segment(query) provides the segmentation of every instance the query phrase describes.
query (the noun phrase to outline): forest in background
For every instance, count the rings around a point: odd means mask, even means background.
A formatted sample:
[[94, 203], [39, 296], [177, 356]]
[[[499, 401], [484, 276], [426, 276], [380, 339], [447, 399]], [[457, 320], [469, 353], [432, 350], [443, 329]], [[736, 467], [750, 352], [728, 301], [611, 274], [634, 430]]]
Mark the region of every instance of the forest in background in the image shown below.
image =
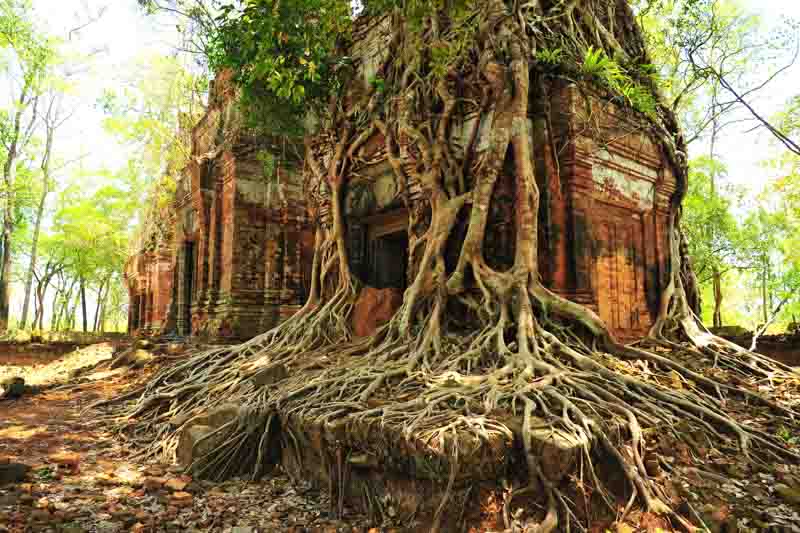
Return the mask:
[[[111, 82], [94, 106], [104, 113], [104, 129], [126, 148], [127, 162], [116, 167], [88, 168], [83, 154], [62, 141], [79, 110], [81, 86], [104, 51], [81, 45], [81, 35], [94, 24], [103, 24], [103, 6], [86, 7], [66, 34], [52, 34], [37, 24], [32, 3], [25, 0], [3, 0], [0, 33], [3, 60], [0, 66], [8, 91], [0, 102], [3, 228], [0, 267], [0, 326], [12, 330], [124, 330], [128, 303], [121, 272], [126, 259], [141, 243], [142, 221], [158, 220], [152, 215], [168, 203], [189, 153], [187, 132], [201, 115], [211, 70], [254, 59], [224, 57], [215, 43], [221, 23], [236, 16], [230, 1], [192, 0], [142, 2], [142, 16], [159, 14], [175, 24], [180, 39], [163, 55], [142, 57]], [[769, 26], [738, 0], [637, 0], [636, 7], [654, 62], [652, 73], [682, 123], [690, 154], [690, 189], [684, 207], [683, 227], [701, 290], [704, 323], [717, 327], [734, 325], [773, 332], [793, 330], [800, 313], [800, 279], [797, 230], [800, 210], [800, 172], [796, 140], [800, 121], [800, 96], [786, 99], [780, 112], [761, 115], [759, 109], [787, 74], [797, 69], [797, 24], [792, 20]], [[268, 58], [254, 58], [276, 99], [299, 110], [330, 70], [322, 56], [302, 63], [278, 63]], [[764, 172], [748, 178], [749, 183], [731, 179], [726, 163], [725, 141], [752, 129], [772, 138], [772, 148], [759, 157]], [[587, 54], [581, 69], [608, 85], [630, 91], [631, 103], [637, 97], [619, 64], [602, 54]], [[244, 84], [246, 101], [257, 112], [250, 113], [253, 127], [279, 123], [266, 107], [251, 104], [259, 97]], [[297, 8], [326, 7], [325, 0], [297, 0]], [[541, 51], [557, 61], [560, 50]]]
[[[83, 91], [110, 72], [99, 65], [110, 51], [84, 39], [85, 34], [103, 23], [107, 6], [75, 2], [74, 26], [62, 34], [48, 33], [30, 0], [3, 0], [0, 4], [0, 69], [4, 78], [0, 114], [0, 159], [2, 163], [2, 244], [0, 251], [0, 327], [12, 337], [20, 331], [126, 331], [128, 294], [122, 278], [125, 261], [139, 244], [142, 221], [170, 200], [176, 178], [188, 155], [186, 134], [200, 114], [209, 76], [200, 68], [191, 73], [177, 54], [156, 55], [143, 51], [121, 71], [101, 80], [102, 96], [88, 103]], [[119, 144], [122, 161], [103, 162], [98, 139], [81, 139], [77, 146], [73, 136], [91, 108], [102, 123], [103, 130]]]

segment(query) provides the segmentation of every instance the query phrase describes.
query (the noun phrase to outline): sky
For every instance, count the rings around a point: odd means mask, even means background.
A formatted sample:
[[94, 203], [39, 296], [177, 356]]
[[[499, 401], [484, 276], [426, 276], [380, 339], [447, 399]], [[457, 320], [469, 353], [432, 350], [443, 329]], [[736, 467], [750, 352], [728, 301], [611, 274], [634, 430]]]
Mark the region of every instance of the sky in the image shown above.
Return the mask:
[[153, 54], [171, 54], [179, 38], [175, 30], [163, 20], [145, 15], [135, 0], [33, 0], [33, 6], [39, 15], [38, 20], [47, 27], [50, 33], [63, 38], [70, 30], [97, 16], [100, 10], [104, 9], [100, 18], [83, 29], [75, 40], [78, 53], [92, 54], [90, 73], [78, 77], [78, 83], [73, 100], [76, 112], [72, 120], [65, 126], [68, 132], [63, 136], [65, 140], [58, 148], [64, 154], [86, 154], [81, 161], [84, 168], [99, 169], [104, 167], [112, 169], [118, 168], [127, 161], [131, 148], [119, 144], [117, 140], [104, 131], [102, 126], [104, 115], [97, 103], [104, 90], [116, 88], [125, 81], [126, 72], [130, 72], [137, 62]]
[[[103, 114], [97, 103], [104, 90], [117, 87], [125, 81], [125, 73], [130, 71], [138, 61], [154, 54], [171, 54], [179, 40], [178, 32], [168, 20], [145, 15], [135, 0], [33, 0], [37, 21], [51, 34], [66, 38], [69, 30], [84, 23], [105, 8], [101, 17], [81, 31], [71, 42], [78, 53], [93, 53], [91, 70], [80, 75], [70, 100], [75, 113], [59, 136], [55, 149], [57, 157], [68, 159], [83, 156], [79, 163], [62, 171], [68, 173], [90, 169], [118, 169], [132, 155], [132, 147], [122, 145], [102, 129]], [[752, 124], [730, 126], [718, 143], [717, 155], [727, 164], [729, 181], [756, 191], [777, 171], [764, 167], [763, 162], [777, 154], [778, 150], [770, 135], [763, 128], [748, 132]], [[762, 115], [769, 117], [778, 111], [793, 94], [800, 90], [800, 61], [751, 101]], [[740, 0], [744, 9], [760, 16], [766, 29], [780, 25], [783, 16], [800, 20], [800, 0]], [[706, 153], [707, 146], [701, 141], [690, 147], [690, 157]], [[99, 186], [100, 177], [93, 179], [89, 177], [86, 182], [87, 187]], [[20, 308], [20, 290], [15, 290], [14, 307]], [[6, 102], [5, 87], [0, 85], [0, 102]], [[760, 76], [759, 65], [753, 65], [753, 75]]]

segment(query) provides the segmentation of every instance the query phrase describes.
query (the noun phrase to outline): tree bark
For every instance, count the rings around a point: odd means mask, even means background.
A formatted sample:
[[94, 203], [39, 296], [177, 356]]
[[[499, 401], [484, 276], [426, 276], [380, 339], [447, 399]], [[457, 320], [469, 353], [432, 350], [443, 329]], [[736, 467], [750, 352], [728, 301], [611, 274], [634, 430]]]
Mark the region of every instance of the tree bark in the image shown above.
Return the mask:
[[762, 314], [763, 324], [766, 325], [769, 319], [768, 300], [768, 291], [767, 287], [768, 281], [768, 273], [769, 265], [766, 253], [762, 258], [762, 282], [761, 286], [762, 306]]
[[721, 310], [723, 298], [722, 287], [722, 275], [718, 267], [715, 265], [712, 270], [712, 280], [714, 301], [713, 324], [715, 328], [721, 328], [723, 325]]
[[85, 281], [82, 277], [80, 280], [80, 297], [82, 312], [82, 317], [83, 331], [88, 333], [88, 320], [87, 311], [86, 292]]

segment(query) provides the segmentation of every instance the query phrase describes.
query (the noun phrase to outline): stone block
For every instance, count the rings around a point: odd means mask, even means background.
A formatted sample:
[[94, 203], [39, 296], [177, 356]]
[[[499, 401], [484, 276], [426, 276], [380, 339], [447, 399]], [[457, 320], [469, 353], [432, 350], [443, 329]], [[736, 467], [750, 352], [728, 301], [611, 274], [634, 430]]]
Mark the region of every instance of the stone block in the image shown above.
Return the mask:
[[25, 379], [18, 377], [12, 377], [0, 382], [0, 399], [13, 399], [21, 397], [26, 391]]
[[352, 323], [354, 334], [359, 337], [370, 336], [381, 326], [390, 321], [402, 304], [403, 298], [402, 291], [393, 288], [379, 289], [372, 287], [365, 287], [361, 290], [354, 309]]
[[586, 436], [579, 436], [563, 430], [536, 426], [545, 426], [538, 423], [544, 421], [533, 419], [534, 427], [531, 431], [532, 452], [538, 457], [543, 475], [552, 482], [557, 483], [570, 474], [577, 463], [581, 454], [592, 444]]

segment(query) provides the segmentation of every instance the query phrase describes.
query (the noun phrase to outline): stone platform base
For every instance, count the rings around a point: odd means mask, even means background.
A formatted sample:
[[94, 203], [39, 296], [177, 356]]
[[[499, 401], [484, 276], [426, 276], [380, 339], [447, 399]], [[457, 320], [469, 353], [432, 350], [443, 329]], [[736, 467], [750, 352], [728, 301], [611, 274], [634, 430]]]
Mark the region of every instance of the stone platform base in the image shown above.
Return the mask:
[[[520, 436], [522, 417], [510, 418], [504, 422], [477, 417], [471, 420], [463, 418], [462, 430], [444, 432], [440, 435], [406, 434], [401, 428], [360, 421], [348, 417], [324, 424], [301, 416], [275, 413], [271, 418], [269, 443], [257, 438], [251, 439], [253, 455], [268, 456], [292, 477], [308, 481], [330, 494], [335, 507], [338, 502], [371, 516], [376, 523], [389, 522], [403, 525], [403, 531], [429, 531], [436, 515], [440, 513], [440, 531], [464, 531], [463, 524], [482, 524], [483, 530], [503, 530], [503, 502], [509, 486], [524, 487], [528, 481], [526, 461]], [[226, 433], [217, 429], [235, 421], [265, 428], [265, 420], [255, 421], [235, 405], [225, 405], [192, 421], [178, 420], [173, 422], [183, 427], [178, 452], [179, 461], [197, 475], [202, 468], [199, 458], [216, 447]], [[546, 427], [542, 420], [533, 419], [531, 423], [534, 450], [547, 478], [556, 484], [576, 470], [578, 459], [594, 444]], [[466, 427], [478, 423], [489, 429], [480, 436]], [[534, 516], [542, 511], [534, 505], [521, 506]], [[528, 497], [539, 500], [542, 492], [537, 487]], [[515, 497], [514, 508], [520, 506]]]

